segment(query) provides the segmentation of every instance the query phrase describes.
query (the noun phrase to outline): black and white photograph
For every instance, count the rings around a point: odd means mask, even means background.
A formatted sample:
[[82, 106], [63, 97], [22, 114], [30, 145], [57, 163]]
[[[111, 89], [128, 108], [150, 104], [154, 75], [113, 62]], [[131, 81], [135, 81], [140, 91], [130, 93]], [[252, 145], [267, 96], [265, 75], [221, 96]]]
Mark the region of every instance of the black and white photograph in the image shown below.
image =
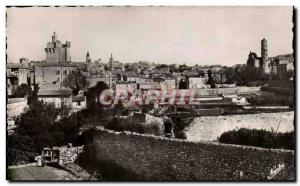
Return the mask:
[[5, 84], [6, 104], [6, 178], [9, 182], [28, 181], [53, 181], [70, 182], [74, 181], [97, 182], [180, 182], [187, 181], [208, 182], [247, 182], [251, 181], [268, 182], [296, 182], [296, 83], [295, 26], [296, 8], [292, 6], [5, 6], [6, 74]]

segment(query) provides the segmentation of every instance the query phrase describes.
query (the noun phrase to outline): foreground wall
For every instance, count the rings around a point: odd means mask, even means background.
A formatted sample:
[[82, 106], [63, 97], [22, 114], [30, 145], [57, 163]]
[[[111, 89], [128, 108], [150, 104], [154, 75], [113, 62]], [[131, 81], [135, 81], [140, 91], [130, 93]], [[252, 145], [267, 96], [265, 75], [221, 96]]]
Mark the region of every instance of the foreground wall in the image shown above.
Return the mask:
[[107, 165], [107, 162], [112, 165], [124, 170], [123, 174], [128, 173], [128, 175], [123, 175], [122, 179], [133, 180], [266, 180], [270, 173], [271, 168], [283, 162], [285, 166], [272, 180], [295, 180], [294, 169], [294, 152], [285, 150], [270, 150], [259, 148], [230, 145], [223, 145], [211, 143], [198, 143], [179, 140], [174, 140], [125, 132], [119, 133], [100, 129], [94, 137], [94, 141], [96, 160], [99, 167]]

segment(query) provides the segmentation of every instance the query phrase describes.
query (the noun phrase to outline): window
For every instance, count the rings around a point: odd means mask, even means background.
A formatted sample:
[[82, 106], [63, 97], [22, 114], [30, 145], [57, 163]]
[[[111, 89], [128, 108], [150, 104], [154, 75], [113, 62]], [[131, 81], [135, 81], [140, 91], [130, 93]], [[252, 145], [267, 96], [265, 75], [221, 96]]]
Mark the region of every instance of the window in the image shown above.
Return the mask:
[[81, 104], [80, 100], [79, 102], [78, 100], [77, 105], [80, 106]]
[[67, 70], [66, 71], [65, 69], [64, 74], [67, 75]]
[[56, 75], [59, 75], [60, 73], [60, 71], [58, 69], [56, 72]]

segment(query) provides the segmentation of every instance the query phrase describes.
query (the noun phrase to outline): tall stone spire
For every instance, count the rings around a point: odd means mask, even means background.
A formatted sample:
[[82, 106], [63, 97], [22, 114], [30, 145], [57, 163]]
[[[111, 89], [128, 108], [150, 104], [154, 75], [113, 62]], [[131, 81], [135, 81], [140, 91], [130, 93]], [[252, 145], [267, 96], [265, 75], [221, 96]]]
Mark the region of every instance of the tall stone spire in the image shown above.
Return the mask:
[[89, 52], [87, 52], [86, 57], [86, 62], [90, 62], [91, 61]]

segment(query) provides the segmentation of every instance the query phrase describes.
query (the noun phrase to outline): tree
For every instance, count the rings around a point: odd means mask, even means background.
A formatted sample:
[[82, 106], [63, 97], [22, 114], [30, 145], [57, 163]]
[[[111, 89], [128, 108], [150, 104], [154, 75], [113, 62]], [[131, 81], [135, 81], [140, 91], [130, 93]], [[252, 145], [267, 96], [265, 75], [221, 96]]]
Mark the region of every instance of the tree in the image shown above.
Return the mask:
[[19, 134], [24, 135], [34, 136], [37, 133], [42, 133], [47, 132], [49, 126], [54, 124], [57, 117], [59, 113], [59, 109], [54, 108], [54, 105], [50, 104], [44, 104], [44, 103], [40, 101], [36, 101], [36, 102], [29, 106], [29, 108], [27, 112], [21, 114], [16, 120], [16, 124], [18, 128]]
[[24, 84], [22, 84], [19, 86], [17, 88], [15, 92], [15, 96], [18, 97], [25, 97], [30, 95], [31, 94], [31, 90], [29, 86], [28, 85], [23, 83]]
[[79, 90], [88, 86], [88, 80], [87, 82], [86, 77], [81, 74], [80, 71], [76, 71], [74, 72], [69, 74], [65, 80], [64, 78], [63, 85], [72, 89], [73, 90], [73, 94], [77, 94]]
[[92, 115], [93, 114], [98, 113], [98, 110], [102, 108], [99, 107], [101, 107], [100, 98], [99, 98], [102, 92], [103, 91], [109, 88], [103, 81], [101, 81], [97, 83], [96, 86], [94, 86], [88, 89], [87, 94], [87, 105], [88, 109]]
[[187, 84], [185, 79], [181, 79], [179, 83], [179, 89], [188, 89]]
[[233, 68], [231, 67], [227, 67], [229, 68], [225, 68], [225, 73], [224, 71], [226, 79], [228, 84], [230, 84], [235, 83], [236, 79], [235, 81], [235, 72]]
[[215, 88], [216, 86], [216, 84], [214, 78], [212, 76], [212, 71], [210, 70], [208, 70], [208, 80], [207, 84], [208, 84], [212, 87], [210, 88]]
[[112, 110], [114, 115], [119, 115], [124, 109], [124, 108], [123, 104], [121, 100], [120, 99], [117, 103], [117, 104], [114, 105], [113, 110]]
[[[82, 125], [83, 121], [83, 113], [79, 112], [67, 117], [68, 109], [64, 107], [59, 109], [55, 108], [53, 104], [46, 104], [40, 101], [35, 100], [29, 105], [29, 109], [25, 112], [20, 115], [16, 120], [16, 124], [17, 128], [15, 134], [8, 137], [8, 157], [10, 165], [15, 163], [32, 161], [35, 155], [42, 152], [43, 147], [59, 146], [64, 145], [70, 142], [74, 143], [78, 141], [78, 135], [79, 129]], [[59, 114], [62, 118], [61, 120], [57, 121]]]

